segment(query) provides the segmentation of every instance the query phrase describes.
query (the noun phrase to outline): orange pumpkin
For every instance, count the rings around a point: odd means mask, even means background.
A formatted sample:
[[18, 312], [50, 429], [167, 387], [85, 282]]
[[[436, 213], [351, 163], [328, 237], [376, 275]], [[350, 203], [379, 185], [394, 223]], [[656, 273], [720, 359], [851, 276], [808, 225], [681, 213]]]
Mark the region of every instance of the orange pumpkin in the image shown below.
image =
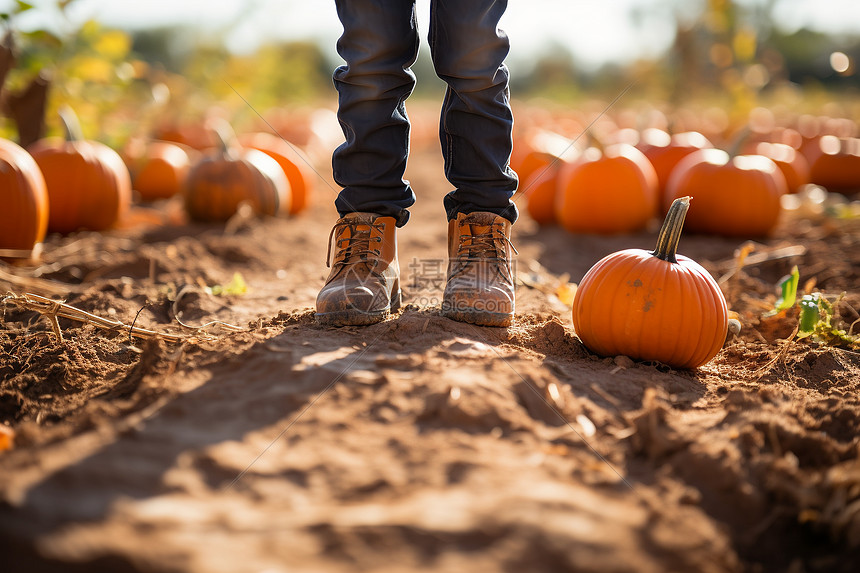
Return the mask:
[[527, 212], [539, 225], [548, 225], [556, 222], [555, 206], [559, 174], [561, 166], [557, 164], [552, 164], [539, 171], [534, 173], [520, 184], [521, 192], [525, 194]]
[[695, 199], [697, 208], [687, 216], [687, 230], [729, 236], [747, 237], [764, 236], [771, 232], [777, 224], [781, 209], [780, 197], [788, 192], [785, 178], [775, 163], [767, 157], [755, 155], [744, 155], [732, 157], [725, 151], [717, 149], [704, 149], [690, 155], [679, 163], [667, 186], [664, 202], [668, 203], [680, 197], [691, 196]]
[[764, 156], [773, 160], [782, 173], [786, 180], [788, 193], [797, 193], [802, 187], [810, 182], [810, 171], [809, 164], [804, 155], [786, 143], [759, 142], [755, 147], [754, 154]]
[[551, 166], [563, 160], [572, 162], [582, 152], [573, 145], [575, 141], [553, 131], [535, 128], [529, 131], [529, 133], [515, 138], [512, 155], [510, 159], [509, 166], [518, 176], [521, 183], [518, 188], [517, 193], [523, 193], [526, 189], [523, 183], [538, 174], [542, 174]]
[[3, 424], [0, 424], [0, 452], [5, 450], [10, 449], [14, 446], [15, 436], [15, 432], [12, 428], [8, 427]]
[[211, 140], [210, 133], [203, 121], [196, 121], [196, 120], [180, 123], [173, 120], [168, 120], [153, 130], [152, 139], [176, 143], [200, 151], [207, 150], [211, 145]]
[[559, 223], [570, 232], [608, 234], [633, 232], [643, 229], [656, 214], [658, 202], [657, 178], [653, 167], [642, 153], [630, 144], [621, 143], [608, 146], [603, 152], [595, 148], [588, 148], [582, 156], [559, 180], [556, 213]]
[[726, 301], [717, 283], [706, 270], [694, 261], [677, 253], [677, 247], [690, 202], [689, 196], [675, 201], [670, 208], [659, 234], [655, 251], [628, 249], [605, 256], [589, 270], [580, 282], [573, 300], [572, 319], [576, 334], [587, 348], [602, 356], [626, 355], [634, 359], [658, 361], [677, 368], [695, 368], [711, 360], [720, 350], [726, 337], [728, 325], [728, 310]]
[[7, 250], [6, 257], [10, 252], [19, 251], [21, 256], [28, 257], [38, 243], [42, 242], [47, 232], [49, 202], [44, 177], [35, 161], [27, 151], [12, 141], [0, 139], [0, 189], [2, 193], [3, 206], [0, 210], [0, 253]]
[[191, 160], [187, 151], [181, 145], [170, 142], [160, 141], [153, 141], [148, 144], [137, 168], [132, 175], [133, 189], [137, 191], [143, 201], [152, 201], [169, 198], [181, 192], [184, 187], [191, 165]]
[[60, 112], [66, 135], [65, 140], [53, 138], [38, 141], [28, 149], [44, 175], [50, 204], [48, 231], [67, 233], [82, 229], [98, 231], [112, 227], [127, 213], [131, 202], [131, 183], [129, 171], [119, 154], [109, 147], [99, 142], [83, 139], [77, 118], [71, 110], [65, 109]]
[[810, 178], [811, 182], [824, 187], [829, 191], [851, 194], [860, 191], [860, 139], [851, 137], [843, 138], [832, 135], [826, 135], [819, 138], [817, 148], [810, 163]]
[[286, 175], [276, 161], [261, 151], [253, 149], [243, 149], [236, 144], [234, 133], [226, 122], [220, 122], [213, 127], [219, 147], [203, 156], [190, 170], [184, 194], [184, 205], [190, 217], [198, 221], [213, 222], [226, 221], [235, 214], [242, 203], [248, 203], [256, 215], [274, 216], [283, 210], [288, 210], [290, 198]]
[[543, 226], [557, 223], [556, 207], [559, 185], [559, 181], [566, 180], [568, 171], [578, 164], [579, 151], [570, 150], [565, 156], [576, 156], [571, 160], [567, 160], [560, 157], [546, 167], [532, 174], [525, 180], [521, 182], [519, 192], [524, 194], [526, 203], [526, 210], [535, 221]]
[[[520, 154], [512, 155], [510, 166], [512, 170], [516, 173], [520, 181], [527, 181], [532, 175], [541, 173], [557, 159], [554, 156], [544, 151], [530, 149]], [[518, 193], [522, 193], [523, 185], [519, 186]]]
[[285, 173], [290, 187], [291, 200], [283, 206], [286, 213], [294, 215], [308, 208], [312, 202], [317, 175], [311, 167], [310, 160], [301, 149], [278, 136], [263, 132], [240, 135], [238, 142], [244, 147], [261, 151], [274, 159]]
[[[637, 148], [646, 156], [653, 166], [657, 175], [660, 194], [664, 191], [673, 170], [681, 160], [690, 154], [700, 149], [713, 148], [712, 144], [701, 132], [690, 131], [672, 134], [657, 128], [650, 128], [643, 131]], [[668, 209], [668, 204], [660, 206], [664, 214]]]

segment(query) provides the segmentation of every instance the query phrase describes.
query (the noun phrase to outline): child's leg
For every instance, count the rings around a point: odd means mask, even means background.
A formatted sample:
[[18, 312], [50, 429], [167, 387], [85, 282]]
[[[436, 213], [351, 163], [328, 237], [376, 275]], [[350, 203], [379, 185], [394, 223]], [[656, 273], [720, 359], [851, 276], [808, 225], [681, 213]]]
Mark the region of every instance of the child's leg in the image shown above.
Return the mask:
[[407, 210], [415, 201], [414, 193], [403, 178], [408, 152], [409, 125], [404, 102], [415, 86], [415, 76], [409, 69], [417, 57], [419, 40], [416, 26], [414, 0], [336, 0], [336, 6], [344, 31], [337, 44], [338, 52], [346, 63], [335, 71], [333, 78], [339, 94], [338, 115], [346, 140], [333, 154], [333, 170], [335, 181], [343, 187], [335, 203], [341, 216], [351, 212], [368, 212], [394, 217], [399, 227], [407, 221], [409, 214]]
[[509, 103], [508, 71], [503, 62], [509, 51], [508, 37], [498, 29], [498, 23], [507, 6], [507, 0], [431, 0], [431, 15], [429, 41], [437, 74], [448, 84], [440, 125], [440, 136], [445, 163], [446, 176], [455, 189], [445, 197], [444, 203], [449, 220], [456, 218], [458, 213], [488, 211], [514, 222], [519, 214], [511, 199], [517, 188], [517, 176], [508, 166], [511, 154], [513, 118]]

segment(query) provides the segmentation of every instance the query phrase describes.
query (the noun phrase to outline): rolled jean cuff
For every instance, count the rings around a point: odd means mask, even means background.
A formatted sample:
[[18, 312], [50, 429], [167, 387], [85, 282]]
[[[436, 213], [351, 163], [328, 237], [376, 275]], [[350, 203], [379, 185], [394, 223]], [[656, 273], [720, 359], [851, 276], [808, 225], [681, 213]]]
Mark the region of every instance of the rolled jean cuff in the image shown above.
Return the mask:
[[340, 217], [353, 212], [365, 212], [374, 213], [381, 216], [386, 216], [393, 217], [397, 227], [403, 227], [408, 221], [410, 217], [410, 213], [408, 209], [391, 201], [383, 200], [373, 201], [351, 202], [347, 199], [343, 197], [343, 191], [335, 202], [335, 206]]
[[463, 201], [454, 198], [457, 192], [455, 191], [445, 196], [443, 201], [448, 221], [456, 219], [459, 213], [467, 214], [475, 212], [490, 212], [509, 220], [512, 224], [517, 221], [519, 214], [516, 204], [508, 199], [507, 204], [501, 203], [494, 205], [488, 205], [484, 200], [479, 203], [467, 200]]

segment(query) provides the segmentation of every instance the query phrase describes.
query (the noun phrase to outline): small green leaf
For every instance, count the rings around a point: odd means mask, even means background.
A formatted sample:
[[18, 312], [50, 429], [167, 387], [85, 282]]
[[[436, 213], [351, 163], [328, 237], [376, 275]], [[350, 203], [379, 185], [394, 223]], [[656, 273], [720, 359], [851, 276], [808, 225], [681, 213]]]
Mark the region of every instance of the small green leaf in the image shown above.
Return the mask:
[[818, 292], [810, 295], [804, 295], [801, 300], [800, 305], [801, 310], [799, 322], [799, 330], [798, 335], [802, 337], [810, 335], [815, 331], [816, 327], [821, 320], [821, 314], [819, 304], [820, 298]]
[[784, 277], [780, 280], [778, 284], [781, 294], [777, 300], [773, 310], [766, 313], [764, 316], [773, 316], [791, 308], [795, 305], [797, 297], [797, 288], [799, 281], [799, 271], [796, 265], [792, 269], [792, 273]]
[[216, 296], [237, 295], [243, 295], [247, 293], [248, 287], [241, 273], [235, 272], [230, 282], [226, 285], [214, 285], [208, 289], [210, 293]]
[[796, 304], [797, 288], [799, 281], [799, 271], [797, 266], [795, 265], [792, 270], [791, 274], [782, 278], [779, 284], [781, 291], [781, 296], [776, 302], [775, 310], [778, 312], [789, 309]]
[[33, 4], [19, 0], [16, 0], [16, 13], [22, 13], [34, 8], [35, 7]]
[[832, 324], [835, 313], [835, 305], [845, 294], [838, 296], [835, 302], [831, 302], [818, 291], [810, 295], [805, 295], [800, 302], [801, 311], [798, 329], [798, 338], [810, 337], [817, 342], [833, 346], [856, 348], [860, 347], [860, 335], [850, 334]]

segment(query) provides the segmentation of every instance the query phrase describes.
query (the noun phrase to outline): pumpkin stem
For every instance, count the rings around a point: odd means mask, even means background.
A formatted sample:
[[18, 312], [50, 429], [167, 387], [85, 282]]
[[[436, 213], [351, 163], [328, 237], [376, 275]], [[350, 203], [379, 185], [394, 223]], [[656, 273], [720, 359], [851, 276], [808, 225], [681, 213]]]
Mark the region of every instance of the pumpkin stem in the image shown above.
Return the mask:
[[691, 197], [685, 196], [674, 200], [668, 212], [659, 232], [656, 247], [652, 254], [653, 256], [671, 263], [677, 263], [676, 254], [686, 215], [689, 208]]
[[82, 129], [78, 117], [72, 108], [68, 106], [63, 106], [58, 111], [64, 131], [66, 141], [71, 142], [79, 142], [84, 140]]
[[585, 131], [586, 139], [585, 144], [585, 148], [594, 148], [600, 151], [601, 155], [605, 149], [604, 143], [601, 139], [596, 136], [592, 129], [588, 129]]
[[740, 155], [741, 150], [749, 137], [752, 133], [752, 129], [748, 126], [745, 126], [738, 132], [727, 151], [730, 157], [733, 158]]
[[207, 127], [214, 135], [217, 147], [220, 153], [225, 156], [232, 156], [237, 146], [235, 132], [229, 122], [221, 118], [210, 118], [207, 123]]

